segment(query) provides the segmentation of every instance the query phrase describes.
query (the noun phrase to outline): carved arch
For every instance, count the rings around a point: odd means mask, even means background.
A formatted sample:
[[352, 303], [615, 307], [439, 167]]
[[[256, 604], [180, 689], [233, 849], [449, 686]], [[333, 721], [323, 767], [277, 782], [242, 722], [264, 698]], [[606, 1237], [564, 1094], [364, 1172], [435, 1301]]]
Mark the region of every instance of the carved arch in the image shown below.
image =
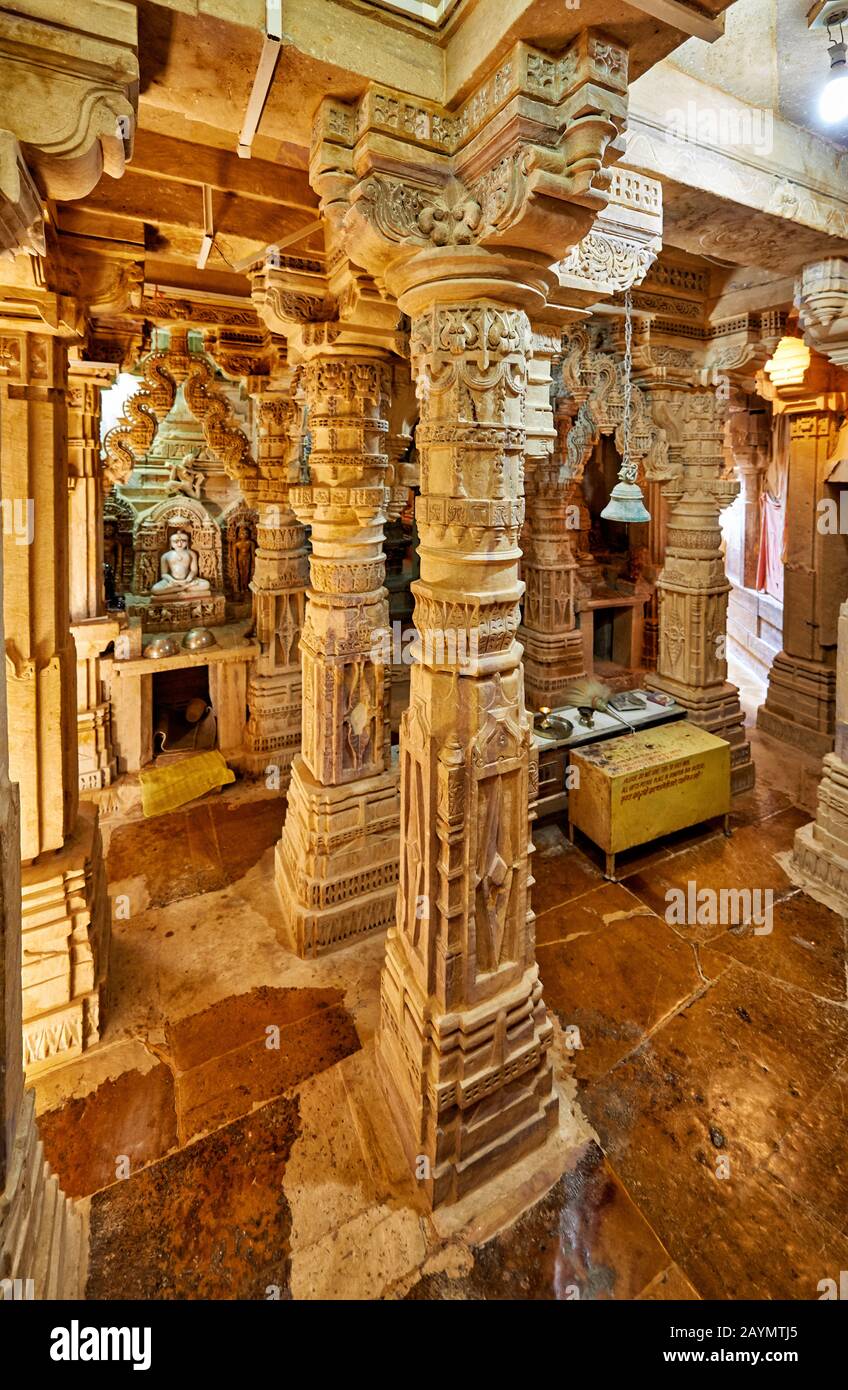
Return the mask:
[[170, 357], [168, 351], [156, 350], [143, 359], [141, 377], [138, 388], [127, 401], [121, 421], [106, 434], [104, 442], [105, 456], [104, 477], [107, 488], [126, 481], [136, 464], [138, 456], [148, 453], [154, 441], [158, 427], [172, 408], [176, 397], [177, 381], [172, 373]]
[[166, 349], [155, 350], [143, 360], [140, 386], [127, 402], [122, 420], [106, 435], [104, 443], [106, 458], [104, 473], [107, 486], [126, 481], [141, 456], [149, 453], [160, 425], [174, 405], [178, 385], [184, 383], [185, 402], [202, 427], [207, 447], [221, 461], [228, 476], [242, 486], [258, 480], [259, 471], [251, 455], [250, 443], [237, 421], [229, 401], [216, 384], [214, 366], [207, 354], [189, 351], [186, 333], [176, 333]]

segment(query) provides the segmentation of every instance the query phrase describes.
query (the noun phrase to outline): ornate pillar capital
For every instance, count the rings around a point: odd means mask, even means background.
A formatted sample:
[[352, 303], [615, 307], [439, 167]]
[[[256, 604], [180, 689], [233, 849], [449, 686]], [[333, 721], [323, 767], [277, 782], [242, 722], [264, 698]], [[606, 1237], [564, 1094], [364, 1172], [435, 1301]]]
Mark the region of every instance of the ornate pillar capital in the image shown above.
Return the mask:
[[452, 110], [373, 83], [355, 106], [328, 97], [319, 107], [314, 125], [310, 177], [327, 217], [351, 256], [393, 294], [407, 314], [420, 313], [437, 283], [441, 300], [459, 302], [486, 297], [539, 310], [559, 281], [553, 264], [587, 232], [609, 198], [611, 174], [605, 167], [622, 153], [627, 101], [627, 50], [593, 30], [584, 30], [560, 53], [550, 54], [519, 41], [458, 108]]

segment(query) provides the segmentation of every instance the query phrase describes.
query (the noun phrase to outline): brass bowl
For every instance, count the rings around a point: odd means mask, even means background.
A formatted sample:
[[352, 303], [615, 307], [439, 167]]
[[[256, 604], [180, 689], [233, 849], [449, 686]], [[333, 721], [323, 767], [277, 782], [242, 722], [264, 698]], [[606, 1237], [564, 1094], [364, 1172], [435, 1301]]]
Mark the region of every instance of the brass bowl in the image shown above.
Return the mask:
[[194, 653], [218, 646], [217, 640], [210, 628], [191, 628], [183, 639], [183, 648], [187, 651]]
[[156, 638], [145, 647], [143, 654], [145, 658], [158, 659], [179, 655], [180, 650], [179, 640], [174, 636], [165, 635]]

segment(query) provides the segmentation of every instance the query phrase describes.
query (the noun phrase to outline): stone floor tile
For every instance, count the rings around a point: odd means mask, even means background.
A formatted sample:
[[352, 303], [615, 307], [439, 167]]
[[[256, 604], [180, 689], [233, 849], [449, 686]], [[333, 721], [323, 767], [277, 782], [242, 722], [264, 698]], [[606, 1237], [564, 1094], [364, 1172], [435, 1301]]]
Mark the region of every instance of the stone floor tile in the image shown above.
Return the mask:
[[178, 1139], [173, 1076], [169, 1068], [161, 1062], [145, 1073], [135, 1070], [126, 1071], [114, 1079], [105, 1081], [84, 1098], [72, 1099], [39, 1117], [39, 1131], [45, 1147], [45, 1155], [68, 1197], [83, 1197], [106, 1187], [153, 1162], [177, 1146]]
[[[579, 1098], [614, 1168], [643, 1213], [703, 1297], [709, 1296], [687, 1264], [687, 1251], [708, 1222], [718, 1232], [720, 1220], [741, 1219], [736, 1205], [744, 1184], [755, 1176], [845, 1058], [848, 1051], [848, 1011], [733, 963], [719, 979], [599, 1081], [584, 1087]], [[729, 1165], [729, 1177], [718, 1176]]]
[[299, 1130], [297, 1099], [279, 1098], [255, 1113], [207, 1136], [95, 1196], [91, 1202], [90, 1272], [87, 1289], [88, 1299], [263, 1299], [290, 1296], [291, 1212], [285, 1190], [286, 1166]]
[[771, 931], [758, 933], [751, 925], [724, 930], [701, 954], [702, 965], [708, 974], [716, 974], [716, 956], [730, 957], [756, 970], [825, 998], [844, 1004], [848, 998], [846, 990], [846, 920], [826, 907], [817, 903], [799, 890], [773, 904], [769, 921], [761, 925], [771, 926]]
[[[537, 923], [537, 954], [546, 1005], [556, 1013], [564, 1029], [579, 1028], [581, 1046], [574, 1053], [574, 1072], [581, 1081], [597, 1078], [640, 1044], [661, 1021], [704, 987], [694, 950], [621, 885], [607, 884], [543, 915]], [[719, 961], [716, 974], [728, 967]], [[548, 940], [556, 930], [560, 939]]]
[[425, 1275], [407, 1293], [407, 1299], [602, 1300], [634, 1298], [672, 1263], [665, 1249], [637, 1209], [595, 1142], [588, 1144], [573, 1169], [563, 1175], [551, 1190], [507, 1229], [473, 1250], [473, 1268], [458, 1278], [445, 1273]]

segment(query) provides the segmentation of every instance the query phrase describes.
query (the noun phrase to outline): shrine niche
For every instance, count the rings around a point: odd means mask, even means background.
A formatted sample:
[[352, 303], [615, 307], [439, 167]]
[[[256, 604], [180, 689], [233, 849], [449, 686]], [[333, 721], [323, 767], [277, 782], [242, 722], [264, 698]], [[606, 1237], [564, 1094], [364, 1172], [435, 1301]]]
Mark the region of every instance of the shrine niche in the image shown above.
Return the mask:
[[130, 505], [113, 492], [104, 503], [103, 547], [104, 584], [107, 607], [121, 609], [124, 605], [123, 595], [132, 588], [134, 568], [134, 544], [133, 539], [134, 515]]
[[242, 500], [230, 506], [222, 519], [223, 554], [226, 590], [235, 602], [249, 603], [256, 556], [258, 515], [255, 510], [250, 508]]
[[221, 530], [199, 501], [183, 497], [158, 503], [138, 521], [135, 537], [135, 554], [132, 596], [127, 601], [127, 612], [141, 615], [143, 627], [157, 632], [172, 629], [186, 629], [196, 626], [212, 627], [224, 622], [226, 617], [226, 600], [224, 596]]
[[574, 541], [573, 606], [580, 619], [585, 667], [590, 673], [597, 668], [616, 685], [638, 683], [640, 670], [655, 667], [659, 626], [656, 583], [662, 563], [664, 546], [664, 514], [661, 484], [675, 476], [676, 464], [670, 459], [666, 434], [653, 418], [647, 394], [636, 384], [631, 385], [630, 454], [638, 466], [638, 482], [649, 498], [650, 521], [626, 525], [600, 516], [617, 478], [622, 451], [625, 398], [623, 361], [614, 327], [581, 325], [566, 330], [560, 382], [561, 395], [558, 415], [567, 427], [562, 462], [569, 489]]
[[124, 419], [106, 435], [105, 446], [113, 488], [104, 510], [104, 546], [121, 572], [119, 589], [129, 616], [139, 619], [146, 634], [249, 619], [251, 604], [250, 584], [256, 547], [257, 512], [246, 504], [238, 483], [255, 471], [249, 452], [247, 409], [237, 386], [223, 378], [203, 349], [199, 335], [176, 329], [157, 335], [156, 345], [141, 365], [140, 389], [126, 402]]

